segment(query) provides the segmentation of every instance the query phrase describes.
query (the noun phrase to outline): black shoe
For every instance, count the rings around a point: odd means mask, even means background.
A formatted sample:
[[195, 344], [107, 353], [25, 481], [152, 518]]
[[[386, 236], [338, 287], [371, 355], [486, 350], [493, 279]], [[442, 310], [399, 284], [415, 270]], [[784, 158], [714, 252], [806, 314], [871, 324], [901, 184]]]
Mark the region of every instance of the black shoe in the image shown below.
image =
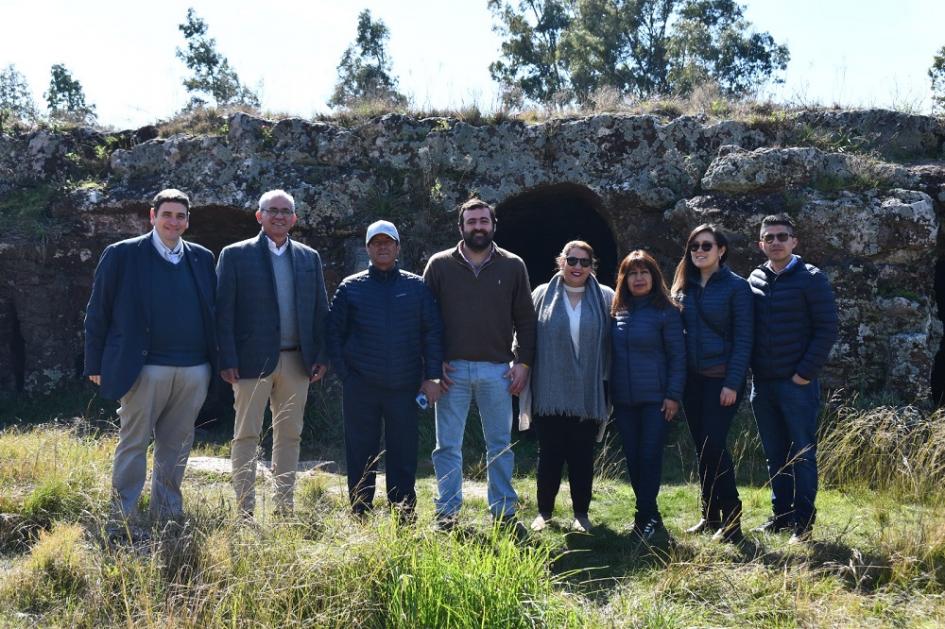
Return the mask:
[[455, 514], [437, 514], [434, 520], [433, 527], [436, 531], [447, 533], [453, 531], [458, 524], [458, 516]]
[[792, 535], [788, 543], [791, 544], [799, 544], [811, 541], [812, 535], [812, 526], [796, 526]]
[[710, 521], [704, 517], [698, 522], [684, 531], [688, 534], [714, 534], [721, 526], [721, 521]]
[[736, 500], [722, 505], [721, 509], [722, 519], [722, 525], [712, 536], [713, 541], [722, 541], [728, 543], [736, 544], [740, 543], [744, 540], [744, 536], [742, 532], [740, 522], [742, 507], [740, 500]]
[[514, 513], [510, 514], [504, 514], [493, 518], [494, 524], [500, 529], [518, 539], [522, 539], [528, 536], [528, 529], [517, 517]]
[[740, 544], [744, 539], [744, 535], [741, 529], [740, 524], [736, 522], [728, 526], [720, 528], [713, 534], [712, 539], [713, 541], [722, 542], [733, 544]]
[[769, 533], [774, 534], [794, 530], [794, 524], [786, 517], [771, 516], [764, 522], [760, 525], [750, 530], [756, 533]]
[[642, 523], [637, 522], [634, 526], [633, 531], [642, 541], [648, 544], [654, 544], [672, 542], [672, 538], [662, 521], [660, 517], [653, 517]]
[[417, 519], [416, 511], [412, 507], [408, 507], [403, 505], [396, 505], [391, 508], [396, 515], [399, 526], [410, 526], [416, 523]]

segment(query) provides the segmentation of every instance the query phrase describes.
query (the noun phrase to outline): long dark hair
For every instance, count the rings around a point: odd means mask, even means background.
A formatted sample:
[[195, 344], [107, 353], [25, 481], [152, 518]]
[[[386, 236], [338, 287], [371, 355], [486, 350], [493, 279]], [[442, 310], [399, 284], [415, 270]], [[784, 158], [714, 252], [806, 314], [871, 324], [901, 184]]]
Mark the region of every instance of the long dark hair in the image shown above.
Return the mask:
[[650, 293], [654, 303], [658, 308], [678, 307], [671, 298], [663, 275], [655, 259], [646, 251], [638, 249], [630, 252], [619, 264], [615, 293], [611, 309], [611, 315], [615, 317], [620, 310], [629, 310], [631, 301], [630, 291], [626, 284], [626, 276], [632, 269], [645, 269], [649, 271], [652, 281], [652, 285]]
[[688, 277], [693, 274], [698, 274], [697, 268], [692, 261], [689, 247], [698, 235], [707, 232], [712, 235], [717, 247], [726, 249], [720, 258], [720, 266], [725, 264], [729, 250], [727, 238], [719, 226], [709, 223], [699, 225], [693, 229], [688, 238], [684, 247], [683, 255], [676, 268], [671, 291], [674, 298], [678, 300], [685, 291]]

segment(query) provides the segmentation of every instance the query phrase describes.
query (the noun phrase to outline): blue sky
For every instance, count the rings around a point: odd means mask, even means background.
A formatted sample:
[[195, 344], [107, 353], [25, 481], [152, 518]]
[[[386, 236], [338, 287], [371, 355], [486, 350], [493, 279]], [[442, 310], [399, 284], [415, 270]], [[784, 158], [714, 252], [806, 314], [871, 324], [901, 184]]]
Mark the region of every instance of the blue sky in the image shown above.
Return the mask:
[[[358, 13], [364, 7], [386, 22], [391, 32], [389, 51], [402, 88], [418, 107], [456, 107], [475, 104], [484, 110], [495, 107], [497, 88], [488, 74], [488, 64], [497, 57], [499, 44], [485, 0], [364, 0], [352, 4], [322, 0], [218, 1], [174, 0], [88, 0], [84, 2], [0, 0], [4, 28], [0, 43], [0, 67], [12, 63], [27, 76], [38, 104], [48, 84], [50, 65], [64, 62], [84, 87], [88, 100], [96, 105], [101, 122], [118, 127], [135, 127], [170, 116], [189, 100], [181, 82], [187, 71], [173, 53], [184, 41], [177, 27], [191, 5], [206, 20], [219, 48], [246, 83], [260, 91], [264, 110], [307, 116], [327, 110], [340, 56], [354, 38]], [[781, 102], [862, 107], [875, 106], [929, 112], [931, 105], [927, 72], [935, 52], [945, 44], [945, 0], [743, 0], [749, 21], [790, 47], [792, 58], [783, 84], [767, 91]]]

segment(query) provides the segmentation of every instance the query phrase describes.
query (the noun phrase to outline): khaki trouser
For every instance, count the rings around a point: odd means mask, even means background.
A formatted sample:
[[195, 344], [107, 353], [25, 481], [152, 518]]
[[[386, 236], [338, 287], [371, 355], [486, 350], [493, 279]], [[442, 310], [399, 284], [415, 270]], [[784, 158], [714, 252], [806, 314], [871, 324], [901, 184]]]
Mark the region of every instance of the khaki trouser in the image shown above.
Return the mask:
[[293, 490], [298, 462], [304, 409], [308, 394], [309, 376], [303, 366], [300, 351], [281, 351], [279, 361], [271, 375], [257, 379], [241, 379], [233, 386], [235, 402], [235, 425], [231, 451], [233, 482], [239, 509], [251, 514], [255, 506], [255, 478], [265, 405], [269, 400], [272, 417], [273, 443], [272, 464], [275, 486], [275, 507], [281, 510], [291, 510], [293, 505]]
[[112, 477], [114, 515], [125, 518], [135, 513], [146, 475], [148, 445], [154, 436], [154, 462], [151, 488], [150, 513], [153, 518], [173, 518], [183, 514], [181, 485], [193, 440], [195, 419], [206, 397], [211, 374], [209, 362], [198, 366], [184, 367], [145, 365], [129, 392], [121, 398], [118, 413], [120, 420], [119, 440], [114, 459]]

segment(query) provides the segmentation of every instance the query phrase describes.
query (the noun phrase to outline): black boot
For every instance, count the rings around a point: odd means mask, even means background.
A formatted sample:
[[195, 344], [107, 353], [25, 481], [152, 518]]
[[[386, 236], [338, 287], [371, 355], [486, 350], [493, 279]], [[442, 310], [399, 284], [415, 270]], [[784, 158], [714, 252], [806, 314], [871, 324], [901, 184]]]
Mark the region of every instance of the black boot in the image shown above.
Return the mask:
[[714, 534], [721, 526], [721, 518], [718, 509], [714, 506], [710, 507], [706, 502], [702, 502], [702, 517], [699, 522], [685, 530], [686, 534]]
[[723, 541], [727, 543], [737, 544], [743, 541], [744, 537], [740, 525], [742, 506], [740, 500], [722, 504], [721, 509], [722, 522], [721, 526], [714, 534], [712, 539], [715, 541]]

